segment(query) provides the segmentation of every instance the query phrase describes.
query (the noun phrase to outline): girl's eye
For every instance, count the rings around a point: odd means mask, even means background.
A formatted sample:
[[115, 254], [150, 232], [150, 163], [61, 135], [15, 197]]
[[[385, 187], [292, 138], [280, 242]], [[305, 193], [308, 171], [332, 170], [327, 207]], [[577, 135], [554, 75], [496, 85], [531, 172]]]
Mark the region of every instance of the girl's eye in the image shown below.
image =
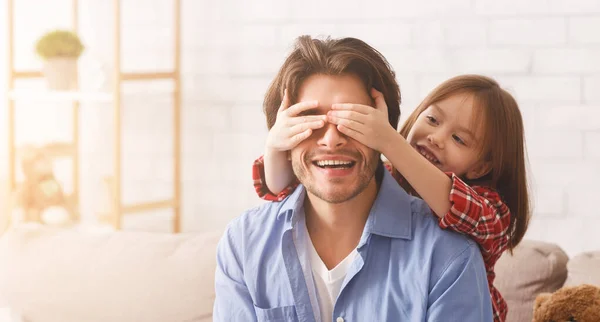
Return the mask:
[[437, 120], [434, 116], [428, 115], [430, 116], [426, 116], [426, 118], [430, 123], [437, 124]]
[[458, 143], [462, 145], [465, 145], [465, 143], [460, 137], [455, 134], [452, 135], [452, 136], [454, 140]]

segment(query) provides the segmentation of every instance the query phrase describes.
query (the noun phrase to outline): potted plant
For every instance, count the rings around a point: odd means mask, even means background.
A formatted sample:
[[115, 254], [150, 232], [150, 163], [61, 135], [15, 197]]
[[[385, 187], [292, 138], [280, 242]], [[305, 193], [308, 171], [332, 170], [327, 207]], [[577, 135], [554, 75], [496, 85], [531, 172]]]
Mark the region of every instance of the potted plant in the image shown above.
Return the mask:
[[55, 30], [45, 34], [37, 41], [36, 48], [36, 52], [44, 61], [43, 73], [47, 81], [48, 87], [53, 90], [71, 90], [76, 88], [77, 70], [77, 62], [79, 57], [85, 48], [76, 33], [66, 30]]

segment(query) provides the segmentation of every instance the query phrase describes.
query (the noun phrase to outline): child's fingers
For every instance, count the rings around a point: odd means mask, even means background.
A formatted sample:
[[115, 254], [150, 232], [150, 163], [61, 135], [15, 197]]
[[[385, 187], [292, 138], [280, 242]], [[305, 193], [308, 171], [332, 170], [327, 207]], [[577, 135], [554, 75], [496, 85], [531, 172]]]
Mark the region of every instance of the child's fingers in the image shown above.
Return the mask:
[[307, 116], [303, 116], [291, 117], [286, 124], [289, 126], [293, 126], [304, 123], [308, 123], [318, 121], [323, 121], [323, 122], [327, 120], [327, 116], [325, 115], [305, 115]]
[[340, 103], [338, 104], [332, 104], [332, 110], [346, 110], [355, 111], [362, 114], [368, 114], [373, 108], [374, 107], [358, 104], [344, 103]]
[[287, 109], [287, 112], [289, 116], [296, 116], [301, 113], [308, 110], [313, 109], [318, 107], [319, 105], [318, 101], [305, 101], [294, 104]]
[[355, 111], [345, 110], [333, 110], [328, 112], [327, 116], [330, 117], [336, 117], [338, 118], [351, 120], [362, 124], [366, 124], [368, 120], [368, 119], [367, 115]]
[[342, 133], [347, 136], [360, 142], [361, 142], [361, 137], [364, 136], [360, 132], [350, 128], [343, 125], [337, 125], [337, 129]]
[[313, 130], [318, 129], [324, 126], [325, 124], [324, 120], [318, 120], [316, 121], [306, 122], [295, 125], [290, 128], [290, 135], [293, 136], [305, 131], [308, 129], [312, 129]]
[[364, 125], [360, 123], [353, 120], [341, 118], [333, 116], [329, 116], [328, 118], [328, 122], [338, 125], [342, 125], [347, 128], [351, 129], [360, 133], [362, 133], [361, 129], [364, 128]]
[[375, 100], [375, 104], [377, 109], [383, 112], [387, 115], [388, 109], [385, 99], [382, 93], [378, 91], [374, 88], [372, 88], [371, 91], [372, 98]]
[[282, 99], [282, 101], [278, 110], [278, 112], [281, 112], [285, 110], [289, 107], [289, 99], [287, 87], [284, 91], [284, 95]]
[[307, 129], [291, 137], [291, 141], [293, 146], [295, 146], [312, 135], [312, 131], [311, 129]]

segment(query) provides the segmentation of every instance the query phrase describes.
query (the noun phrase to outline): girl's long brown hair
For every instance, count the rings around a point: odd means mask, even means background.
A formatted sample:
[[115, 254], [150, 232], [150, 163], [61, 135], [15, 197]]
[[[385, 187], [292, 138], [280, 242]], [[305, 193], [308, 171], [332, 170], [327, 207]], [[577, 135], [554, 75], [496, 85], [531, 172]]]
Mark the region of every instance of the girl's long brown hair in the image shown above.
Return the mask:
[[509, 239], [508, 249], [511, 250], [520, 243], [528, 227], [530, 216], [529, 190], [526, 174], [526, 159], [524, 130], [522, 118], [518, 105], [513, 96], [499, 86], [497, 82], [491, 78], [479, 75], [460, 75], [444, 82], [434, 89], [411, 114], [400, 130], [400, 134], [406, 138], [409, 132], [420, 114], [431, 105], [457, 94], [465, 94], [472, 95], [474, 102], [474, 116], [473, 121], [483, 127], [483, 136], [479, 156], [491, 162], [491, 171], [483, 177], [473, 180], [462, 178], [469, 185], [487, 186], [497, 191], [510, 210], [511, 214], [510, 225], [508, 229]]

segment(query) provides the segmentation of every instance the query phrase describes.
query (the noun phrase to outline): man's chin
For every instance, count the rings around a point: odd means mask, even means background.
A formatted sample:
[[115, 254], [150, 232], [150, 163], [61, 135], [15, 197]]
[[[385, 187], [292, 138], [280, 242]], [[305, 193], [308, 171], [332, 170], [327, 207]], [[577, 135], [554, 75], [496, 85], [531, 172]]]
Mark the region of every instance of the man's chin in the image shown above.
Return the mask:
[[355, 197], [362, 191], [360, 182], [357, 181], [358, 178], [347, 178], [331, 177], [329, 178], [321, 178], [321, 180], [311, 180], [310, 186], [307, 186], [307, 190], [314, 195], [323, 200], [335, 204], [345, 202]]
[[352, 190], [347, 187], [344, 189], [328, 189], [324, 190], [317, 186], [318, 187], [307, 187], [308, 192], [322, 200], [332, 204], [337, 204], [345, 202], [351, 199], [357, 195], [356, 189]]
[[313, 181], [317, 187], [323, 188], [332, 191], [336, 191], [342, 189], [346, 190], [350, 186], [354, 186], [356, 182], [356, 177], [340, 176], [324, 176], [317, 174], [313, 176]]

